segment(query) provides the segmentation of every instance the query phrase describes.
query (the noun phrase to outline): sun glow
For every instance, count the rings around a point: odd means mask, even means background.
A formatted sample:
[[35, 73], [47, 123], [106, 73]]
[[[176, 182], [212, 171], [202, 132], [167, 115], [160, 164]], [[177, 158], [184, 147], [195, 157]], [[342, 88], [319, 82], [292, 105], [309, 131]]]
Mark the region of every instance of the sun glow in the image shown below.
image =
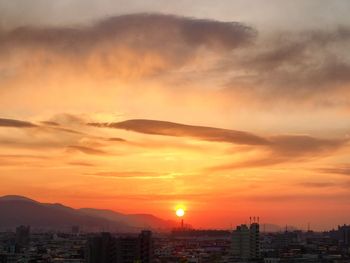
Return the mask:
[[176, 211], [176, 215], [179, 217], [183, 217], [185, 213], [185, 210], [182, 208], [178, 208]]

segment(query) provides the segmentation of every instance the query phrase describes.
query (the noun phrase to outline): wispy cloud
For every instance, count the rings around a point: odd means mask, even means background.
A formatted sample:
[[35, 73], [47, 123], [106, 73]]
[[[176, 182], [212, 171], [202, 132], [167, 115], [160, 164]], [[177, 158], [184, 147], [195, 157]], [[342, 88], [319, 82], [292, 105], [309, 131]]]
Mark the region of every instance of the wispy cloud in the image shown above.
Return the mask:
[[201, 140], [233, 143], [237, 144], [260, 145], [264, 145], [269, 144], [269, 141], [263, 138], [247, 132], [224, 129], [209, 127], [188, 125], [165, 121], [149, 120], [137, 119], [139, 120], [128, 120], [123, 122], [113, 123], [88, 123], [91, 126], [121, 129], [148, 134], [181, 137], [193, 137]]
[[163, 174], [151, 172], [125, 171], [126, 172], [120, 171], [116, 172], [99, 172], [95, 173], [87, 174], [86, 175], [103, 178], [127, 179], [139, 179], [143, 180], [154, 179], [173, 179], [175, 178], [174, 174], [169, 173], [167, 174]]
[[[74, 65], [79, 61], [79, 68], [83, 65], [85, 69], [94, 75], [98, 72], [106, 77], [114, 75], [123, 78], [150, 76], [169, 70], [179, 68], [191, 62], [203, 48], [220, 53], [234, 49], [248, 44], [255, 38], [256, 32], [252, 28], [236, 22], [222, 22], [211, 20], [186, 18], [178, 16], [155, 14], [135, 14], [112, 17], [99, 22], [91, 26], [74, 28], [62, 27], [37, 28], [25, 27], [6, 32], [0, 32], [1, 57], [10, 59], [15, 57], [15, 50], [22, 49], [23, 61], [22, 66], [25, 66], [26, 61], [30, 61], [45, 70], [45, 63], [50, 68], [57, 59], [61, 62]], [[40, 52], [40, 54], [35, 61], [31, 59], [33, 52]], [[20, 73], [21, 67], [8, 70]]]
[[90, 123], [87, 125], [99, 127], [121, 129], [145, 134], [156, 135], [194, 138], [200, 140], [215, 142], [221, 142], [254, 146], [258, 146], [260, 150], [265, 152], [262, 158], [248, 160], [221, 165], [208, 169], [211, 170], [222, 170], [231, 169], [250, 168], [273, 165], [290, 161], [303, 161], [328, 155], [347, 144], [348, 139], [326, 139], [318, 138], [306, 135], [282, 135], [266, 137], [260, 136], [250, 133], [240, 131], [210, 127], [196, 126], [163, 121], [147, 120], [142, 120], [128, 120], [123, 122], [113, 123]]
[[317, 169], [318, 173], [319, 172], [330, 174], [337, 174], [341, 175], [350, 176], [350, 166], [348, 165], [338, 165], [340, 166], [328, 167]]
[[0, 127], [5, 127], [22, 128], [33, 128], [38, 127], [37, 125], [30, 122], [13, 119], [8, 119], [0, 118]]
[[83, 146], [75, 145], [71, 145], [67, 147], [68, 152], [69, 151], [76, 151], [81, 152], [86, 154], [95, 155], [104, 155], [108, 153], [104, 151], [99, 149]]

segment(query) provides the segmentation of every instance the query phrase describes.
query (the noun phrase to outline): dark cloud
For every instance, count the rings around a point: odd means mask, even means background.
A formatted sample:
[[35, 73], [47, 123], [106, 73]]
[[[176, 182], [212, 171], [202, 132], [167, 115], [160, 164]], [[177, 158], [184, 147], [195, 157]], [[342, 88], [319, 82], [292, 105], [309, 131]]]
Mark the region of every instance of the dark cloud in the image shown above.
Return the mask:
[[5, 127], [22, 128], [31, 128], [38, 127], [38, 126], [30, 122], [18, 120], [12, 119], [8, 119], [0, 118], [0, 127]]
[[59, 126], [59, 123], [51, 121], [42, 121], [41, 123], [45, 125], [52, 126]]
[[233, 143], [237, 144], [260, 145], [265, 145], [270, 143], [269, 141], [263, 138], [247, 132], [216, 128], [210, 127], [187, 125], [172, 122], [152, 120], [137, 119], [135, 120], [128, 120], [123, 122], [113, 123], [90, 123], [91, 126], [111, 128], [122, 129], [142, 133], [156, 135], [160, 135], [182, 137], [193, 137], [201, 140]]
[[225, 61], [225, 66], [219, 67], [219, 71], [227, 70], [228, 75], [239, 70], [244, 73], [239, 75], [235, 74], [226, 84], [227, 92], [253, 99], [262, 104], [272, 106], [270, 101], [274, 101], [276, 106], [279, 101], [303, 102], [325, 106], [325, 104], [341, 107], [350, 97], [350, 63], [347, 50], [350, 46], [350, 27], [340, 27], [333, 29], [313, 31], [276, 33], [271, 37], [257, 43], [253, 48], [249, 47], [245, 53], [230, 58], [229, 62]]
[[112, 138], [108, 138], [107, 141], [118, 142], [126, 142], [126, 140], [122, 138], [119, 138], [116, 137]]
[[[221, 53], [226, 52], [249, 43], [255, 38], [256, 30], [237, 22], [222, 22], [211, 20], [202, 20], [170, 15], [152, 14], [135, 14], [113, 17], [104, 20], [90, 26], [70, 28], [66, 27], [37, 28], [29, 27], [22, 27], [6, 32], [0, 32], [0, 56], [5, 57], [9, 60], [17, 55], [21, 49], [23, 67], [28, 63], [36, 63], [44, 69], [50, 69], [60, 62], [64, 61], [75, 68], [83, 68], [85, 72], [90, 70], [90, 74], [97, 74], [96, 70], [105, 76], [136, 76], [152, 75], [171, 69], [181, 67], [197, 55], [197, 51], [209, 50]], [[36, 52], [40, 53], [34, 60], [32, 55]], [[18, 67], [14, 70], [18, 71]]]
[[251, 168], [274, 165], [290, 161], [298, 162], [331, 155], [337, 150], [347, 144], [349, 140], [343, 139], [328, 139], [318, 138], [306, 135], [282, 135], [267, 137], [263, 137], [253, 134], [245, 132], [233, 130], [210, 127], [187, 125], [176, 123], [163, 121], [135, 119], [122, 122], [112, 123], [90, 123], [87, 125], [98, 127], [122, 129], [146, 134], [157, 135], [181, 137], [188, 137], [206, 141], [221, 142], [254, 146], [260, 146], [260, 150], [264, 151], [265, 153], [263, 158], [240, 162], [231, 163], [209, 168], [210, 171], [247, 168]]
[[311, 136], [301, 135], [281, 135], [279, 136], [274, 136], [270, 138], [273, 143], [271, 147], [277, 154], [281, 154], [285, 156], [289, 156], [302, 157], [305, 155], [315, 154], [317, 156], [327, 153], [332, 150], [335, 150], [345, 145], [349, 141], [345, 139], [326, 139], [316, 138]]

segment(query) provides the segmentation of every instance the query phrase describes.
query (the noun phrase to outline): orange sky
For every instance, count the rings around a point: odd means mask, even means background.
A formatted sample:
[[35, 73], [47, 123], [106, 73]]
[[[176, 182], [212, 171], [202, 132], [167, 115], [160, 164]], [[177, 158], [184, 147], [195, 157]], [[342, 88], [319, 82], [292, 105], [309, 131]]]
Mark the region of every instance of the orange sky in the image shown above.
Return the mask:
[[350, 26], [333, 23], [330, 27], [315, 30], [305, 29], [292, 30], [284, 28], [261, 33], [253, 24], [224, 22], [220, 18], [208, 20], [179, 16], [134, 14], [128, 15], [103, 17], [97, 22], [75, 26], [32, 26], [0, 31], [0, 195], [18, 194], [46, 202], [58, 202], [75, 207], [107, 208], [126, 213], [150, 213], [168, 219], [175, 219], [174, 208], [180, 204], [187, 208], [185, 221], [197, 227], [227, 228], [232, 224], [245, 223], [250, 216], [259, 215], [263, 222], [305, 228], [309, 221], [315, 229], [326, 229], [347, 222], [350, 214], [350, 165], [349, 161], [350, 63], [347, 52], [350, 42]]

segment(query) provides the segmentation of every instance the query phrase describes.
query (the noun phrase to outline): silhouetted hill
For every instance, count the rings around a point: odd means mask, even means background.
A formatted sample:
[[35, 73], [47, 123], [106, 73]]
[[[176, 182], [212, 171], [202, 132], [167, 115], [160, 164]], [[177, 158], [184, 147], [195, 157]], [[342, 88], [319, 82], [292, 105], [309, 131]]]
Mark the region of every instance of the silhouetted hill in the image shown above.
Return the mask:
[[76, 209], [56, 203], [55, 204], [43, 203], [21, 196], [9, 195], [0, 197], [0, 228], [12, 228], [21, 225], [29, 225], [35, 228], [66, 230], [75, 224], [87, 231], [100, 231], [104, 230], [113, 231], [138, 231], [142, 228], [148, 227], [151, 228], [171, 228], [171, 223], [151, 215], [126, 215], [109, 210], [101, 210], [89, 208], [83, 209]]
[[0, 197], [0, 201], [24, 201], [36, 203], [38, 202], [36, 201], [23, 196], [15, 195], [7, 195]]
[[122, 222], [134, 227], [142, 228], [165, 229], [170, 229], [176, 226], [176, 222], [168, 220], [164, 220], [153, 215], [149, 214], [124, 214], [110, 210], [104, 210], [89, 208], [83, 208], [79, 210], [88, 215], [95, 216], [118, 222]]

